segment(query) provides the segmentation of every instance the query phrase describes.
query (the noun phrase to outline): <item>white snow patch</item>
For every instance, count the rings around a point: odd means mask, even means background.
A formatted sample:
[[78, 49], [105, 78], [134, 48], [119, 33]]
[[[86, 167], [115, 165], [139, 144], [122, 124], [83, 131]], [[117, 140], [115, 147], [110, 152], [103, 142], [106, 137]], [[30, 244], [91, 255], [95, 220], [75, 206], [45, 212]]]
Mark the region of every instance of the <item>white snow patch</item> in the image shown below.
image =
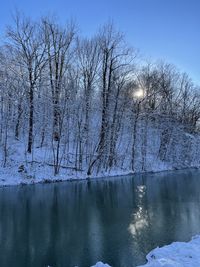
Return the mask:
[[110, 265], [102, 263], [103, 262], [98, 262], [94, 265], [90, 267], [112, 267]]
[[193, 237], [191, 241], [189, 242], [175, 242], [169, 245], [165, 246], [161, 248], [156, 248], [153, 250], [146, 256], [148, 263], [144, 265], [137, 267], [199, 267], [200, 265], [200, 235]]

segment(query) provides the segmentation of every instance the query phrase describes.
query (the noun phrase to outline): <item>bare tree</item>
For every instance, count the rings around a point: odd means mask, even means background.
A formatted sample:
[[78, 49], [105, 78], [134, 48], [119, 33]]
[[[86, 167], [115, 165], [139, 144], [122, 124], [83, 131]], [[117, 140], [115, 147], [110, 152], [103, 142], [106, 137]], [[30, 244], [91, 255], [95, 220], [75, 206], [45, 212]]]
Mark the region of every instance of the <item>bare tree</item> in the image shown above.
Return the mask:
[[[78, 62], [80, 74], [82, 78], [83, 88], [83, 94], [84, 104], [83, 111], [85, 115], [84, 122], [84, 130], [82, 134], [84, 139], [85, 139], [85, 144], [86, 152], [85, 150], [86, 155], [88, 154], [89, 140], [89, 126], [90, 122], [91, 102], [94, 95], [95, 86], [95, 82], [97, 79], [98, 70], [100, 61], [100, 49], [99, 45], [98, 38], [95, 38], [90, 40], [86, 39], [82, 40], [78, 39], [77, 46]], [[86, 156], [86, 160], [87, 162], [87, 158]]]
[[49, 78], [52, 96], [53, 112], [53, 137], [55, 141], [58, 141], [60, 137], [59, 134], [60, 112], [60, 99], [63, 86], [63, 80], [65, 75], [69, 68], [72, 56], [72, 52], [71, 48], [75, 35], [75, 27], [73, 23], [69, 24], [64, 30], [57, 24], [53, 20], [47, 19], [43, 19], [43, 32], [44, 36], [43, 40], [47, 47], [48, 67]]
[[32, 150], [33, 140], [33, 135], [34, 113], [34, 90], [38, 80], [44, 67], [46, 62], [45, 59], [45, 54], [46, 48], [44, 44], [41, 39], [41, 34], [39, 25], [20, 15], [16, 14], [14, 21], [14, 27], [9, 27], [7, 30], [7, 35], [10, 41], [9, 45], [14, 49], [17, 56], [18, 62], [15, 64], [20, 64], [26, 74], [26, 80], [28, 89], [29, 111], [29, 122], [28, 141], [28, 145], [27, 150], [30, 154]]

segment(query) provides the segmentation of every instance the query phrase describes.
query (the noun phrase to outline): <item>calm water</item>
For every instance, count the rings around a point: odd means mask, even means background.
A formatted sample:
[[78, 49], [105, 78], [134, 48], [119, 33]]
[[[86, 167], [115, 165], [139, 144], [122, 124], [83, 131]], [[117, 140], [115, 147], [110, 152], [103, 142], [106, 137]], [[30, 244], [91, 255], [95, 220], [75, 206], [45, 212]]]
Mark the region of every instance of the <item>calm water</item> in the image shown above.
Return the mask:
[[145, 263], [145, 255], [156, 246], [161, 246], [177, 240], [182, 241], [187, 241], [194, 235], [200, 232], [200, 172], [194, 170], [168, 173], [145, 175], [140, 176], [98, 180], [90, 182], [86, 181], [82, 182], [51, 184], [20, 187], [0, 188], [0, 267], [44, 267], [48, 265], [55, 267], [88, 267], [100, 260], [106, 262], [115, 267], [133, 267], [139, 264]]

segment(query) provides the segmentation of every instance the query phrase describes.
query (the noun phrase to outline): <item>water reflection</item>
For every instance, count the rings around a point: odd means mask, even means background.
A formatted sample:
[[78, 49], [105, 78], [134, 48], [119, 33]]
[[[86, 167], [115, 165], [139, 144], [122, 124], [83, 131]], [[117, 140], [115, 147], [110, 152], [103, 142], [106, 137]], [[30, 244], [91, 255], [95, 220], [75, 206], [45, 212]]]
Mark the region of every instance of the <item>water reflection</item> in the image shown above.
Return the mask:
[[137, 206], [136, 210], [133, 214], [132, 217], [133, 217], [132, 221], [129, 226], [129, 230], [133, 236], [133, 237], [135, 240], [140, 233], [145, 227], [148, 227], [148, 221], [147, 210], [144, 209], [145, 194], [146, 186], [144, 185], [138, 185], [136, 189], [136, 198], [137, 202], [136, 206]]
[[74, 266], [85, 267], [90, 266], [99, 260], [106, 262], [115, 267], [133, 267], [145, 262], [145, 255], [154, 247], [170, 243], [176, 240], [184, 241], [189, 240], [191, 236], [200, 232], [200, 196], [199, 192], [200, 186], [199, 180], [200, 174], [197, 170], [184, 172], [168, 173], [153, 175], [142, 175], [132, 178], [130, 177], [87, 182], [40, 185], [26, 187], [0, 188], [0, 267], [14, 266], [25, 267], [39, 266], [70, 267]]

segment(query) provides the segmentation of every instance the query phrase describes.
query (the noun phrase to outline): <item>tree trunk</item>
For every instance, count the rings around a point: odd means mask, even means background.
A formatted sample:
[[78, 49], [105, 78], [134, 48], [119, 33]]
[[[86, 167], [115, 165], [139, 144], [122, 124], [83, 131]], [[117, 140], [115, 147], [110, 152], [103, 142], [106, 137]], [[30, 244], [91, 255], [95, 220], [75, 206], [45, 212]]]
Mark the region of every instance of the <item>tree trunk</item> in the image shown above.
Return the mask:
[[28, 147], [27, 152], [30, 153], [32, 152], [33, 138], [33, 122], [34, 106], [33, 102], [34, 98], [34, 94], [33, 85], [30, 86], [29, 99], [29, 123], [28, 140]]

